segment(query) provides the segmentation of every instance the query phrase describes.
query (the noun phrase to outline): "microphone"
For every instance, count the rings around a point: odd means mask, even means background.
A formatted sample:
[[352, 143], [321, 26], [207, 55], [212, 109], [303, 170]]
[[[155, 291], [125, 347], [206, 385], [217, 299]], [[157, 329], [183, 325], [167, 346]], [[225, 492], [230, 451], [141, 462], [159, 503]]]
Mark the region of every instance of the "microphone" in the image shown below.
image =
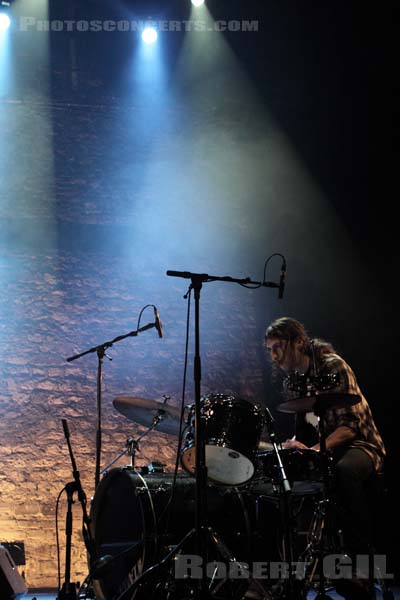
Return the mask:
[[279, 286], [278, 298], [281, 299], [283, 298], [284, 289], [285, 287], [286, 267], [286, 260], [283, 258], [280, 277]]
[[162, 338], [163, 336], [162, 324], [159, 315], [158, 310], [154, 305], [155, 324], [155, 328], [157, 329], [159, 337]]

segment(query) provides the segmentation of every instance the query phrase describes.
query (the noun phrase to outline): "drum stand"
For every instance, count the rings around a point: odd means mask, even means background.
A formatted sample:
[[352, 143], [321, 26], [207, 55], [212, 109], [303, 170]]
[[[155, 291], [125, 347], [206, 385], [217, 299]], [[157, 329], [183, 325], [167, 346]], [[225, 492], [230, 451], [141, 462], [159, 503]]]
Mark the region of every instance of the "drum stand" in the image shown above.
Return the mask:
[[318, 593], [314, 600], [332, 600], [331, 596], [326, 594], [326, 579], [324, 571], [324, 557], [325, 553], [324, 540], [327, 539], [330, 533], [326, 527], [327, 518], [331, 515], [332, 507], [332, 503], [330, 491], [330, 484], [331, 476], [329, 464], [329, 459], [326, 446], [326, 435], [325, 426], [323, 418], [324, 410], [322, 406], [323, 398], [319, 403], [317, 399], [314, 409], [314, 412], [318, 418], [319, 422], [319, 435], [320, 453], [322, 477], [322, 500], [318, 501], [314, 513], [313, 521], [317, 524], [315, 529], [320, 531], [313, 531], [313, 536], [317, 546], [316, 548], [311, 547], [311, 554], [310, 558], [316, 560], [319, 578]]
[[156, 415], [153, 417], [152, 424], [136, 439], [132, 437], [128, 438], [126, 442], [126, 448], [119, 454], [105, 467], [104, 467], [100, 473], [100, 475], [104, 475], [116, 462], [126, 454], [131, 457], [130, 466], [132, 470], [135, 468], [135, 464], [136, 452], [140, 452], [139, 446], [139, 442], [152, 431], [156, 429], [159, 424], [163, 419], [165, 412], [163, 409], [159, 409]]
[[291, 486], [286, 474], [282, 461], [276, 439], [276, 434], [274, 424], [274, 420], [267, 406], [265, 410], [266, 416], [266, 422], [268, 434], [273, 447], [277, 461], [280, 488], [279, 501], [281, 512], [281, 517], [283, 532], [283, 537], [285, 554], [284, 558], [288, 567], [288, 576], [283, 595], [278, 596], [283, 599], [296, 600], [302, 600], [304, 596], [299, 586], [299, 580], [295, 578], [293, 571], [293, 558], [292, 521], [291, 498]]

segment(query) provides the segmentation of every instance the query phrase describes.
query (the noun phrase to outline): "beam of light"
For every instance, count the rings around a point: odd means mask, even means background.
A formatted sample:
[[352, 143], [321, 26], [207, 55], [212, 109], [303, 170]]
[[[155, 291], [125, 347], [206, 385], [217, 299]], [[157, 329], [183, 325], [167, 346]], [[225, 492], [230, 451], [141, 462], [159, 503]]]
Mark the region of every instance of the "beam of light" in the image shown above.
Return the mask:
[[[21, 249], [35, 251], [55, 243], [57, 232], [54, 221], [53, 154], [52, 116], [49, 104], [49, 34], [45, 31], [39, 31], [33, 27], [27, 30], [17, 27], [11, 27], [6, 33], [0, 36], [0, 98], [4, 101], [0, 116], [0, 130], [2, 134], [0, 142], [0, 150], [4, 158], [0, 164], [0, 218], [4, 220], [3, 234], [11, 252], [19, 252]], [[19, 23], [22, 17], [26, 16], [45, 21], [48, 17], [48, 0], [21, 0], [12, 4], [12, 23]], [[32, 143], [36, 148], [32, 152]], [[29, 228], [25, 219], [30, 222]]]
[[204, 0], [191, 0], [192, 4], [196, 7], [198, 7], [204, 4]]
[[148, 44], [152, 44], [155, 43], [158, 37], [157, 31], [152, 27], [146, 27], [143, 31], [141, 36], [144, 43]]
[[6, 13], [0, 13], [0, 100], [7, 98], [12, 88], [12, 84], [13, 78], [12, 74], [14, 61], [10, 46], [11, 44], [10, 35], [12, 32], [7, 25], [6, 28], [7, 18], [9, 25], [11, 21]]
[[0, 33], [1, 33], [5, 31], [10, 27], [11, 21], [9, 17], [6, 13], [0, 13]]

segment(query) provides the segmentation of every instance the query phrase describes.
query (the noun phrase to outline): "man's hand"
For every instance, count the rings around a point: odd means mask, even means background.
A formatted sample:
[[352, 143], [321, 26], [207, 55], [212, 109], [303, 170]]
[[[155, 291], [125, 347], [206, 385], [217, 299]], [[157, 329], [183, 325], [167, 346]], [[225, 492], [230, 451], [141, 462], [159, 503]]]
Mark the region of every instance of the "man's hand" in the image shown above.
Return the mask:
[[295, 439], [289, 439], [282, 443], [282, 447], [285, 449], [309, 449], [306, 445], [300, 442]]

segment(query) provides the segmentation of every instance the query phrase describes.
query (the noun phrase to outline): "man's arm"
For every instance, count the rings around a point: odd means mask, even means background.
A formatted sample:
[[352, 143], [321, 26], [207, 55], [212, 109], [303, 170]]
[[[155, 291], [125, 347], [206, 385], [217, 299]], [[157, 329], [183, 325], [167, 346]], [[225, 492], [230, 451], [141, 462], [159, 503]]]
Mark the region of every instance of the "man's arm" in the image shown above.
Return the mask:
[[[346, 444], [350, 442], [357, 437], [357, 433], [351, 428], [343, 425], [336, 428], [332, 433], [327, 436], [326, 441], [326, 446], [327, 450], [336, 448]], [[302, 443], [295, 439], [290, 439], [292, 440], [287, 440], [282, 444], [283, 448], [288, 449], [309, 449], [306, 445]], [[311, 449], [316, 451], [320, 451], [319, 443], [311, 447]]]
[[[326, 449], [334, 449], [345, 444], [354, 440], [357, 435], [356, 431], [349, 427], [343, 425], [336, 428], [332, 433], [327, 436], [326, 441]], [[311, 449], [318, 451], [320, 451], [319, 443], [314, 446]]]

